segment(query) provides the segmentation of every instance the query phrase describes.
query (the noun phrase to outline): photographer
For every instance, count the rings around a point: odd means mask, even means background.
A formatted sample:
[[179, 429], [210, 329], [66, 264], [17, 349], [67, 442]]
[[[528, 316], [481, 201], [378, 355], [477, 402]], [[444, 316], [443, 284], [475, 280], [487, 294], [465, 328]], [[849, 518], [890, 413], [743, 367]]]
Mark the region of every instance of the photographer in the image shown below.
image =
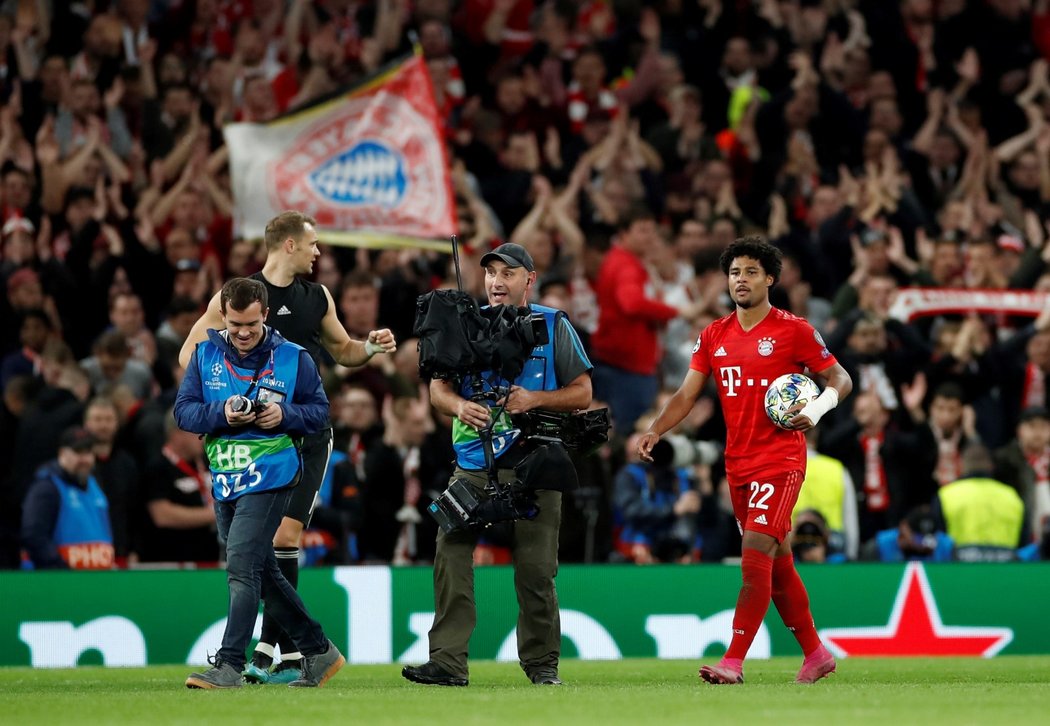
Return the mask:
[[[568, 412], [587, 408], [591, 400], [591, 364], [565, 314], [553, 309], [532, 304], [533, 315], [542, 317], [550, 343], [534, 346], [522, 372], [512, 381], [505, 381], [493, 370], [453, 381], [436, 379], [429, 384], [433, 405], [444, 414], [454, 416], [452, 434], [457, 466], [451, 482], [464, 482], [482, 499], [488, 478], [481, 434], [491, 434], [499, 481], [509, 483], [520, 480], [538, 512], [533, 518], [512, 521], [515, 586], [520, 609], [517, 627], [519, 662], [534, 684], [559, 685], [558, 671], [561, 637], [559, 611], [554, 580], [558, 563], [558, 547], [562, 492], [576, 487], [576, 476], [564, 447], [556, 442], [545, 446], [522, 440], [511, 417], [534, 409]], [[435, 617], [430, 633], [430, 659], [425, 665], [404, 667], [402, 676], [417, 683], [464, 687], [468, 684], [467, 647], [476, 622], [473, 580], [473, 552], [481, 532], [477, 527], [438, 532], [434, 567]], [[481, 257], [489, 305], [524, 306], [537, 277], [532, 258], [523, 247], [508, 243]], [[509, 394], [498, 398], [494, 391], [509, 385]], [[494, 406], [502, 407], [493, 422], [490, 413]]]
[[208, 330], [208, 340], [197, 346], [175, 400], [174, 415], [180, 429], [205, 435], [204, 447], [208, 457], [219, 538], [225, 543], [229, 594], [228, 619], [221, 646], [209, 671], [189, 675], [187, 688], [239, 688], [262, 593], [266, 594], [274, 616], [303, 656], [300, 677], [289, 685], [301, 687], [322, 686], [346, 661], [308, 613], [302, 601], [278, 568], [272, 544], [292, 490], [301, 477], [300, 437], [321, 430], [327, 423], [328, 405], [316, 367], [306, 349], [289, 342], [266, 324], [269, 294], [261, 281], [235, 277], [224, 285], [219, 296], [225, 331]]
[[[653, 451], [653, 463], [637, 460], [627, 464], [616, 476], [614, 488], [614, 503], [617, 518], [622, 525], [618, 548], [621, 554], [637, 564], [652, 564], [658, 562], [689, 562], [699, 550], [697, 518], [701, 508], [701, 496], [690, 477], [688, 468], [676, 459], [673, 445], [667, 441], [660, 441]], [[627, 452], [635, 451], [640, 435], [636, 434], [627, 443]]]

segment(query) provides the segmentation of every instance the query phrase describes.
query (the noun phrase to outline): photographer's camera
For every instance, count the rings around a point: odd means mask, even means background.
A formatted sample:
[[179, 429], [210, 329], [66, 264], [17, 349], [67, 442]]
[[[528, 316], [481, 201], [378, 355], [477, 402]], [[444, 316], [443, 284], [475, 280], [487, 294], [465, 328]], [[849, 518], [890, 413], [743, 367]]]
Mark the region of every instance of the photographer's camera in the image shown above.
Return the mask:
[[230, 403], [230, 408], [233, 413], [243, 414], [250, 413], [259, 413], [265, 409], [266, 403], [250, 399], [242, 395], [238, 395], [233, 397]]
[[711, 465], [717, 463], [721, 455], [721, 447], [709, 441], [694, 441], [680, 434], [670, 434], [665, 436], [653, 445], [651, 452], [654, 466], [679, 468], [697, 465]]

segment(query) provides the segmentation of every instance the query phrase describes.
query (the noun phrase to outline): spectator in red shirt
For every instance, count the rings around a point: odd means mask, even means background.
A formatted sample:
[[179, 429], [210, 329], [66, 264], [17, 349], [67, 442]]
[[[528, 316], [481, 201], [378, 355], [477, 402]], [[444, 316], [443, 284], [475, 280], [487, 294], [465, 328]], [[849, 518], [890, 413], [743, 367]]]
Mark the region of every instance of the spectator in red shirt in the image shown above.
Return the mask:
[[606, 255], [598, 274], [595, 286], [600, 311], [598, 327], [591, 339], [591, 350], [595, 365], [593, 376], [596, 397], [609, 403], [616, 431], [625, 436], [630, 434], [638, 417], [652, 405], [658, 390], [657, 367], [662, 355], [657, 333], [661, 327], [680, 313], [677, 309], [651, 297], [652, 289], [644, 258], [657, 240], [657, 228], [654, 216], [648, 209], [638, 208], [626, 214], [621, 222], [619, 240]]

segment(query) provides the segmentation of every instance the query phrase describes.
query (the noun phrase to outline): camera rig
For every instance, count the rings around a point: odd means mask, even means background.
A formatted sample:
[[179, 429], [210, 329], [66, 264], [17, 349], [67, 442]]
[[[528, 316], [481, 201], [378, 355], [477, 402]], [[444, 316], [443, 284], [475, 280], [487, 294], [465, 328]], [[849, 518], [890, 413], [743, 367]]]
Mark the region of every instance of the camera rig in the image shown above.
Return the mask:
[[504, 380], [513, 381], [520, 375], [533, 348], [550, 342], [545, 319], [526, 306], [500, 305], [481, 308], [473, 297], [462, 289], [461, 275], [456, 237], [451, 237], [458, 288], [431, 291], [417, 298], [414, 331], [418, 338], [419, 367], [422, 378], [449, 380], [484, 371], [496, 371]]
[[[451, 239], [458, 289], [433, 291], [418, 297], [415, 330], [419, 338], [419, 366], [422, 377], [449, 380], [474, 379], [477, 393], [472, 399], [492, 404], [489, 424], [478, 431], [485, 458], [487, 482], [482, 491], [469, 482], [457, 477], [427, 508], [444, 532], [485, 527], [501, 521], [535, 518], [539, 512], [533, 491], [522, 481], [525, 461], [518, 465], [514, 481], [500, 483], [493, 445], [493, 427], [502, 417], [511, 383], [520, 375], [533, 349], [550, 342], [546, 319], [526, 307], [499, 305], [482, 309], [462, 288], [457, 242], [454, 235]], [[535, 411], [513, 417], [513, 423], [524, 437], [535, 440], [541, 445], [526, 457], [541, 456], [545, 443], [564, 442], [568, 448], [590, 451], [608, 439], [608, 409], [574, 414]], [[494, 371], [499, 378], [483, 386], [481, 372]]]
[[[428, 506], [428, 512], [446, 533], [462, 529], [480, 529], [500, 522], [521, 519], [533, 519], [540, 513], [533, 494], [518, 475], [510, 482], [500, 483], [492, 441], [494, 425], [501, 416], [504, 405], [493, 406], [488, 425], [478, 430], [485, 457], [487, 482], [482, 491], [467, 481], [457, 478]], [[504, 386], [472, 396], [474, 401], [503, 400], [509, 392], [509, 386]]]
[[570, 413], [534, 410], [513, 416], [513, 421], [522, 430], [522, 435], [528, 439], [542, 441], [560, 442], [568, 449], [586, 455], [591, 453], [608, 440], [608, 433], [610, 425], [608, 407], [592, 410]]

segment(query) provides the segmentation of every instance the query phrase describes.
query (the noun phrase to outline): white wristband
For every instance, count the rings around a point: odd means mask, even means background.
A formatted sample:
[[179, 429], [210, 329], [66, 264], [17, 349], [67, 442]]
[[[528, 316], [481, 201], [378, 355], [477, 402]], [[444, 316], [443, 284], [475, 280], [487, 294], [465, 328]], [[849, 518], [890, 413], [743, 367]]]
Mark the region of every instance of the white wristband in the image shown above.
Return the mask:
[[815, 426], [826, 413], [837, 406], [839, 402], [838, 390], [832, 387], [828, 387], [816, 398], [808, 403], [799, 411], [797, 415], [803, 415], [810, 419]]
[[365, 351], [369, 358], [383, 351], [383, 348], [379, 344], [369, 341], [365, 341]]

